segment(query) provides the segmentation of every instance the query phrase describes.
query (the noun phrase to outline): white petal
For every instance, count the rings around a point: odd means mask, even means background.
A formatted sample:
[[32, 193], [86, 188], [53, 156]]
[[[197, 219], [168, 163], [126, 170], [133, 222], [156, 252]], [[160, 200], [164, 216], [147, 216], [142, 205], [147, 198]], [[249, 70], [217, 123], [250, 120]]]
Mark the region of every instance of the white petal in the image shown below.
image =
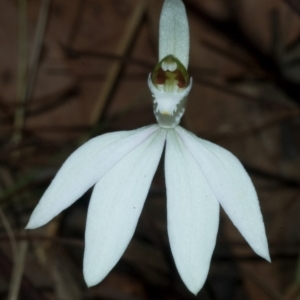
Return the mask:
[[159, 32], [159, 62], [165, 57], [169, 55], [174, 55], [185, 67], [187, 70], [189, 59], [189, 49], [190, 45], [189, 28], [186, 12], [183, 2], [180, 0], [165, 0], [162, 10], [160, 19]]
[[257, 194], [250, 178], [237, 158], [228, 151], [214, 144], [199, 138], [189, 132], [178, 126], [176, 130], [181, 137], [184, 143], [201, 168], [214, 192], [218, 200], [234, 224], [257, 254], [270, 261], [268, 246], [262, 215], [260, 209]]
[[121, 159], [128, 153], [144, 141], [159, 128], [157, 125], [153, 125], [131, 131], [125, 132], [108, 133], [92, 139], [80, 147], [67, 159], [58, 172], [33, 212], [26, 228], [31, 229], [36, 228], [45, 224], [62, 211], [73, 203], [80, 197], [106, 173]]
[[165, 159], [165, 166], [167, 194], [168, 233], [172, 252], [177, 268], [182, 279], [188, 288], [192, 293], [197, 294], [202, 287], [206, 279], [208, 272], [213, 251], [215, 246], [219, 220], [219, 204], [215, 197], [202, 172], [197, 163], [180, 139], [175, 130], [169, 130], [167, 138], [167, 143]]
[[97, 284], [103, 279], [119, 260], [126, 248], [133, 234], [152, 180], [161, 156], [164, 145], [166, 132], [163, 130], [159, 130], [127, 155], [112, 168], [95, 186], [91, 199], [88, 211], [85, 239], [86, 243], [84, 258], [84, 275], [87, 285], [90, 286]]

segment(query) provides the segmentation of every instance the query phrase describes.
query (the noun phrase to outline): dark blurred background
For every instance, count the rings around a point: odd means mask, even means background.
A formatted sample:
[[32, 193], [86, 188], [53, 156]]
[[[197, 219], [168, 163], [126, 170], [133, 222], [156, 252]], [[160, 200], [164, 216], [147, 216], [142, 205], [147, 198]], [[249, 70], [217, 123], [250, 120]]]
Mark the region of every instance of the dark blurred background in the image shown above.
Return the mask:
[[197, 297], [189, 293], [179, 278], [170, 252], [166, 230], [166, 200], [163, 164], [159, 167], [133, 239], [119, 263], [102, 283], [87, 290], [82, 273], [85, 221], [90, 192], [45, 227], [27, 232], [23, 229], [40, 197], [67, 156], [90, 137], [107, 132], [132, 129], [155, 122], [152, 110], [152, 99], [146, 83], [147, 77], [157, 62], [158, 21], [163, 0], [0, 0], [0, 284], [0, 299], [55, 300], [99, 299], [130, 300], [156, 299], [251, 300], [300, 300], [300, 170], [300, 1], [294, 0], [185, 0], [190, 25], [191, 39], [190, 73], [194, 80], [194, 84], [182, 125], [193, 132], [230, 150], [243, 162], [257, 189], [265, 222], [272, 260], [272, 265], [255, 255], [222, 210], [218, 239], [206, 284]]

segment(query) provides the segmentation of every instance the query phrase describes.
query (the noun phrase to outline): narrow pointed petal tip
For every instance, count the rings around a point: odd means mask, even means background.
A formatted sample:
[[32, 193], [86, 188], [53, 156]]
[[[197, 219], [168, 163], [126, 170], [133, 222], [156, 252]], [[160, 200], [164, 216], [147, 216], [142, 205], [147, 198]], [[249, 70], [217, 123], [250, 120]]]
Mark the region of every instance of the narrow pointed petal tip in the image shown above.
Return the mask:
[[197, 296], [200, 291], [203, 287], [204, 283], [203, 285], [202, 283], [200, 287], [199, 284], [194, 286], [195, 285], [190, 285], [190, 286], [186, 284], [185, 284], [187, 288], [193, 295]]
[[197, 296], [199, 292], [200, 292], [204, 285], [206, 281], [207, 277], [207, 274], [204, 281], [197, 280], [195, 281], [184, 281], [184, 283], [187, 288], [193, 295]]
[[261, 256], [264, 259], [268, 262], [270, 263], [272, 262], [271, 259], [268, 247], [268, 244], [266, 244], [262, 249], [255, 251], [257, 255]]
[[99, 275], [92, 274], [84, 268], [83, 271], [84, 279], [88, 288], [95, 286], [101, 282], [106, 276], [100, 277], [99, 276]]
[[260, 238], [260, 240], [257, 240], [256, 243], [253, 243], [250, 245], [255, 253], [270, 263], [271, 263], [271, 261], [268, 244], [266, 236], [267, 235], [263, 236], [263, 234]]
[[44, 221], [46, 220], [48, 221], [45, 215], [43, 215], [47, 212], [39, 209], [40, 208], [36, 209], [38, 206], [37, 204], [37, 206], [32, 213], [28, 222], [25, 228], [26, 230], [30, 230], [38, 228], [45, 225], [47, 222]]
[[25, 227], [26, 230], [35, 229], [41, 226], [38, 225], [40, 224], [35, 224], [33, 218], [30, 218], [30, 219], [28, 223]]
[[267, 262], [271, 263], [272, 262], [269, 252], [267, 255], [263, 256], [262, 256]]

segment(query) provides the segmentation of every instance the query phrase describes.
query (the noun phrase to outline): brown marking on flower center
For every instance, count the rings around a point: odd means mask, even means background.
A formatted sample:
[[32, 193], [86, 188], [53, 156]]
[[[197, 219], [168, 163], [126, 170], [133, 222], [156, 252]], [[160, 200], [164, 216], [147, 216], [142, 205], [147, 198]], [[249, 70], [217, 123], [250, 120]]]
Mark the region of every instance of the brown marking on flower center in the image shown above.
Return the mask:
[[160, 85], [164, 85], [166, 80], [167, 80], [167, 75], [165, 71], [163, 70], [161, 69], [163, 68], [159, 68], [157, 72], [156, 73], [156, 84]]
[[175, 79], [177, 80], [177, 84], [179, 88], [185, 88], [187, 85], [187, 83], [182, 73], [179, 69], [175, 70], [174, 73], [176, 73]]

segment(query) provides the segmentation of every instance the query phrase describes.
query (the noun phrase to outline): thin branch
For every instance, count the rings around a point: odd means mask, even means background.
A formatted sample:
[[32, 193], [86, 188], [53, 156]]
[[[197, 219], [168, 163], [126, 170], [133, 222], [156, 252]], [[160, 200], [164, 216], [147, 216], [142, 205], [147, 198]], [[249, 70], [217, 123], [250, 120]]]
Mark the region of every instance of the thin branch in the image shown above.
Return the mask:
[[29, 100], [28, 99], [32, 97], [36, 81], [41, 53], [47, 24], [50, 7], [51, 0], [42, 0], [39, 17], [34, 41], [33, 48], [30, 61], [28, 70], [29, 70], [28, 82], [25, 95], [25, 99]]
[[[45, 298], [38, 292], [29, 279], [25, 276], [23, 276], [21, 283], [21, 293], [23, 298], [21, 299], [40, 300], [45, 300]], [[5, 275], [4, 278], [8, 278], [11, 276], [12, 270], [12, 264], [10, 260], [0, 249], [0, 270], [1, 274]]]
[[12, 137], [12, 144], [18, 144], [22, 137], [22, 130], [24, 123], [24, 110], [25, 112], [24, 106], [25, 98], [26, 80], [28, 64], [28, 48], [27, 25], [28, 27], [27, 20], [27, 0], [19, 0], [19, 50], [18, 73], [18, 78], [17, 89], [18, 87], [17, 96], [17, 101], [19, 105], [15, 111], [15, 116], [14, 125], [15, 131]]
[[293, 11], [300, 15], [300, 4], [299, 0], [282, 0], [286, 3], [293, 9]]
[[258, 287], [271, 299], [274, 300], [282, 300], [284, 299], [282, 295], [273, 287], [268, 285], [265, 280], [256, 273], [248, 268], [243, 268], [242, 271], [242, 273]]
[[[111, 95], [116, 83], [118, 77], [122, 69], [122, 64], [118, 61], [114, 61], [108, 73], [106, 81], [101, 89], [101, 90], [89, 120], [89, 124], [95, 125], [102, 115], [108, 100]], [[139, 27], [145, 12], [148, 2], [147, 0], [141, 0], [137, 2], [137, 3], [134, 11], [127, 26], [120, 42], [115, 51], [115, 55], [118, 55], [122, 57], [126, 55], [132, 42], [136, 37], [136, 33]]]
[[219, 140], [242, 139], [248, 138], [250, 136], [260, 133], [264, 130], [266, 130], [272, 127], [281, 125], [281, 123], [287, 120], [289, 120], [299, 118], [300, 114], [300, 111], [287, 111], [274, 116], [269, 118], [270, 119], [266, 121], [248, 128], [241, 130], [234, 130], [234, 132], [228, 132], [216, 133], [208, 134], [209, 137], [215, 139]]
[[15, 238], [14, 233], [10, 224], [4, 212], [0, 206], [0, 216], [1, 220], [9, 238], [10, 244], [11, 244], [13, 260], [16, 261], [17, 259], [18, 254], [18, 250], [17, 243]]
[[10, 285], [9, 289], [8, 300], [17, 300], [19, 295], [19, 293], [21, 286], [24, 270], [26, 259], [28, 246], [28, 242], [26, 241], [22, 241], [19, 246], [17, 259], [14, 262]]

